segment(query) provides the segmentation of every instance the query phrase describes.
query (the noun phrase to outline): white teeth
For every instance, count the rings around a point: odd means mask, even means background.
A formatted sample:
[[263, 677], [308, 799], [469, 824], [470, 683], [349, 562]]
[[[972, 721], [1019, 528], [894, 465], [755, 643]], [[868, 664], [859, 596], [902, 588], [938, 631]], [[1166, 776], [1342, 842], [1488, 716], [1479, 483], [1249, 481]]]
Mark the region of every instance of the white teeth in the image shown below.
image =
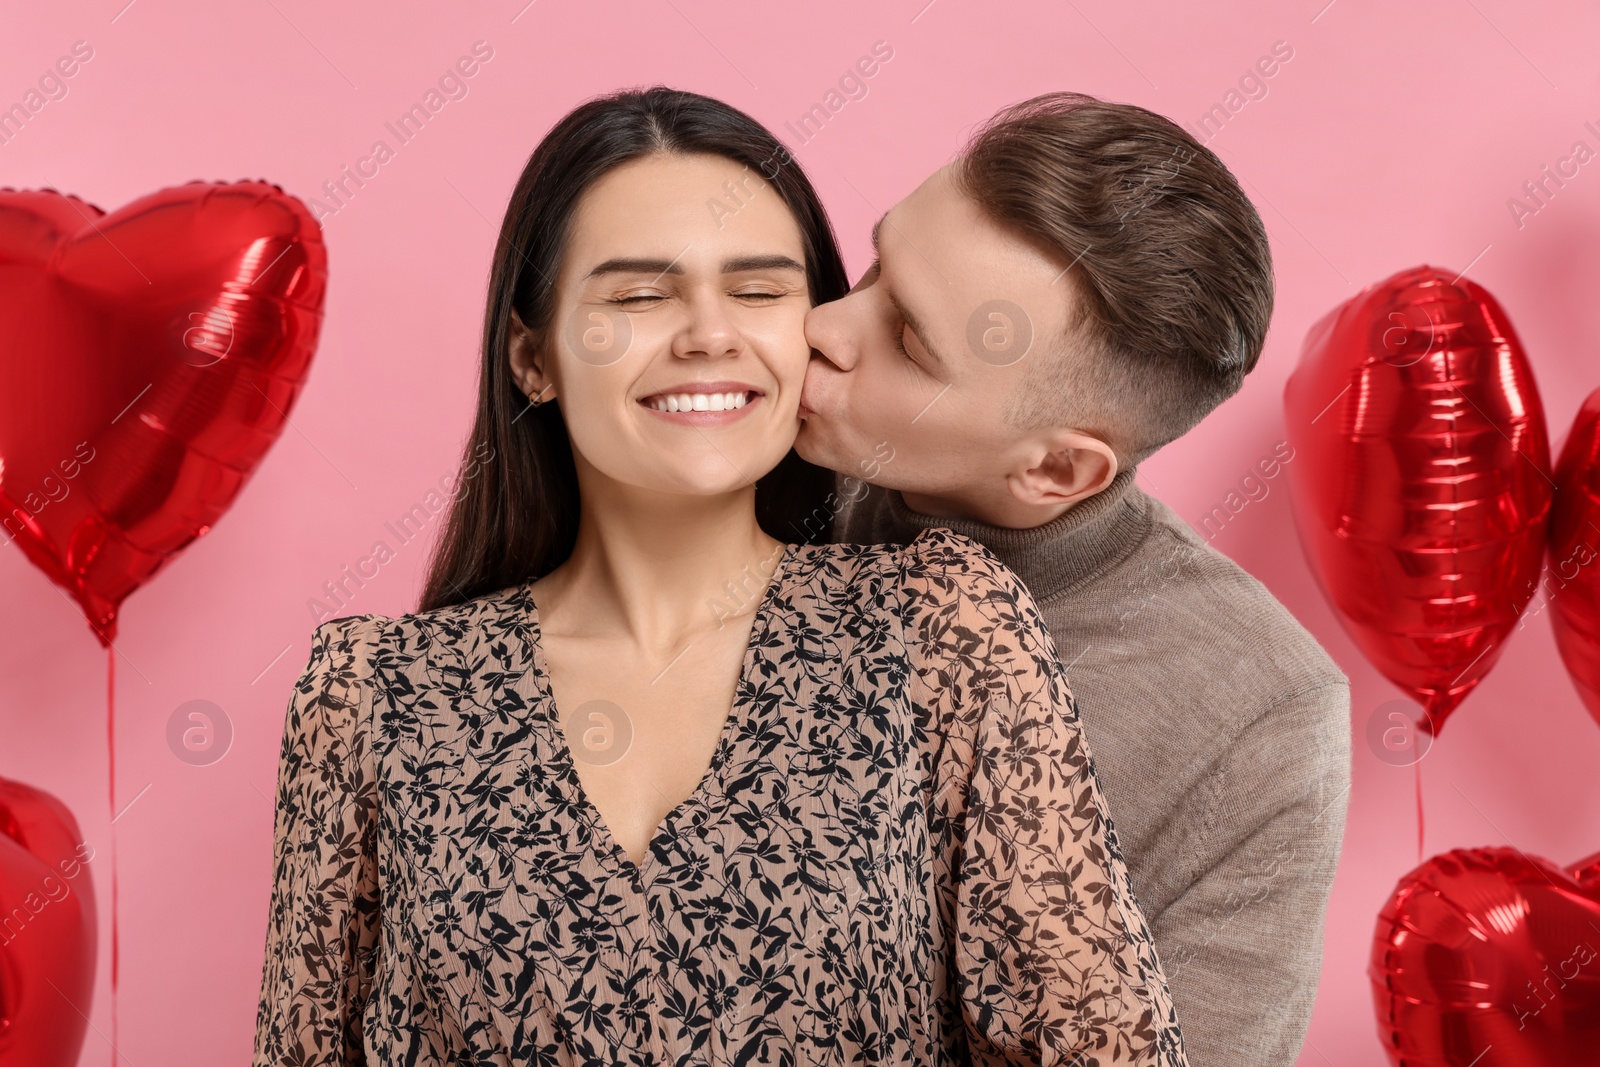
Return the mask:
[[649, 405], [655, 410], [667, 412], [686, 411], [717, 411], [737, 409], [746, 406], [747, 400], [746, 394], [742, 392], [711, 394], [669, 394], [652, 398]]

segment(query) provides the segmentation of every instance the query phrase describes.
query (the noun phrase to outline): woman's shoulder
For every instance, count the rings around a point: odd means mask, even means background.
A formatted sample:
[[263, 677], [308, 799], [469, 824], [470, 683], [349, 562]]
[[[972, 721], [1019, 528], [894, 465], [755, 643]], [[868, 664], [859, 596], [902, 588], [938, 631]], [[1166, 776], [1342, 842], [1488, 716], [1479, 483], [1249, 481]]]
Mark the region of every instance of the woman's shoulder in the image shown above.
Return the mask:
[[903, 600], [944, 601], [987, 597], [998, 594], [1010, 599], [1027, 600], [1028, 594], [1020, 579], [985, 545], [965, 535], [943, 527], [933, 527], [922, 529], [914, 539], [901, 543], [836, 543], [808, 546], [813, 561], [827, 564], [812, 570], [822, 580], [830, 579], [846, 584], [857, 584], [871, 576], [891, 579], [899, 585]]
[[968, 536], [944, 527], [927, 527], [909, 542], [862, 545], [836, 544], [821, 546], [828, 549], [842, 549], [852, 552], [864, 551], [875, 556], [880, 563], [898, 568], [909, 578], [915, 578], [971, 575], [978, 579], [1014, 581], [1015, 577], [1005, 565], [987, 546]]
[[320, 623], [313, 632], [309, 661], [301, 682], [302, 688], [333, 675], [349, 681], [362, 681], [370, 676], [384, 624], [393, 622], [384, 615], [362, 614], [333, 618]]
[[836, 542], [807, 546], [808, 550], [838, 559], [862, 559], [894, 565], [909, 563], [924, 566], [950, 565], [959, 566], [971, 565], [970, 561], [999, 561], [985, 545], [965, 535], [944, 527], [928, 527], [920, 531], [915, 538], [906, 542]]
[[448, 605], [394, 616], [376, 613], [356, 614], [330, 619], [319, 624], [314, 633], [314, 646], [371, 656], [381, 649], [396, 661], [420, 656], [435, 647], [446, 646], [459, 650], [459, 641], [468, 637], [502, 635], [508, 630], [526, 622], [532, 604], [524, 582]]
[[968, 536], [943, 527], [931, 527], [923, 529], [916, 538], [904, 547], [908, 565], [928, 571], [949, 571], [957, 573], [974, 573], [987, 576], [1002, 571], [1009, 573], [1002, 561], [984, 544]]

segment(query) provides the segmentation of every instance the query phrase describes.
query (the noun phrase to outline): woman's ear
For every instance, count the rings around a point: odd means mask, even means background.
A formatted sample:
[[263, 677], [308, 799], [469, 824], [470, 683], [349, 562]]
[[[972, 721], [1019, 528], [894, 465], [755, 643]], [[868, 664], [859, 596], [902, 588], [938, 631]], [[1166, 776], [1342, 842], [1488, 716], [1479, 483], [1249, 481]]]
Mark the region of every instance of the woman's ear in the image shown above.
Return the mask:
[[507, 346], [509, 363], [514, 379], [521, 390], [535, 405], [554, 399], [554, 384], [546, 374], [545, 354], [538, 338], [525, 326], [516, 310], [512, 309], [510, 319], [510, 331]]

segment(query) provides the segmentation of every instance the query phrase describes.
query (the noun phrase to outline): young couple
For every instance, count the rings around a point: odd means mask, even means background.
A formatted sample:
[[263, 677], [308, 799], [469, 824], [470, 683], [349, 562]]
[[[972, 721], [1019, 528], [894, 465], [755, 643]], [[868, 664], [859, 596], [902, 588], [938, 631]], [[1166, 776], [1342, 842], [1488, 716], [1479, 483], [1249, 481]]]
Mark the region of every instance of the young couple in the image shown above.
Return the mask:
[[1261, 350], [1273, 300], [1269, 248], [1259, 219], [1225, 167], [1175, 124], [1140, 108], [1058, 93], [1006, 110], [875, 226], [876, 262], [850, 289], [827, 217], [803, 171], [759, 123], [712, 98], [659, 88], [591, 100], [564, 118], [534, 151], [510, 201], [490, 279], [479, 402], [468, 453], [495, 457], [461, 486], [415, 615], [346, 617], [321, 625], [287, 713], [277, 803], [274, 876], [255, 1065], [1109, 1064], [1214, 1067], [1293, 1063], [1310, 1013], [1348, 780], [1347, 684], [1339, 670], [1267, 591], [1134, 485], [1135, 466], [1237, 390]]

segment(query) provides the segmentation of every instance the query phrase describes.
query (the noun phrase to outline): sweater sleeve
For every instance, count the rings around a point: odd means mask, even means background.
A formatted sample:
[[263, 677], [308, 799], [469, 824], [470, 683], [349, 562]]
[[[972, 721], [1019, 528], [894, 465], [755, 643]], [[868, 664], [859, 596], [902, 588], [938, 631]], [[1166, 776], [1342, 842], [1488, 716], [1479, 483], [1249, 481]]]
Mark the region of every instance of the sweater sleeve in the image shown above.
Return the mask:
[[372, 660], [381, 617], [368, 615], [331, 620], [315, 630], [309, 661], [291, 695], [285, 722], [278, 776], [274, 839], [274, 873], [252, 1067], [351, 1067], [364, 1064], [363, 1013], [374, 975], [379, 941], [380, 898], [376, 856], [377, 801], [370, 721]]
[[1341, 679], [1298, 692], [1274, 703], [1239, 734], [1211, 774], [1209, 810], [1195, 848], [1205, 866], [1184, 892], [1152, 921], [1194, 1067], [1290, 1067], [1302, 1048], [1318, 986], [1327, 903], [1342, 844], [1350, 782], [1348, 684]]
[[922, 533], [902, 554], [910, 689], [931, 725], [934, 770], [929, 822], [940, 864], [939, 907], [953, 998], [959, 1001], [960, 1019], [947, 1018], [947, 1027], [963, 1031], [972, 1064], [1188, 1067], [1168, 988], [1108, 817], [1064, 670], [1037, 607], [1019, 579], [979, 543], [943, 529]]

